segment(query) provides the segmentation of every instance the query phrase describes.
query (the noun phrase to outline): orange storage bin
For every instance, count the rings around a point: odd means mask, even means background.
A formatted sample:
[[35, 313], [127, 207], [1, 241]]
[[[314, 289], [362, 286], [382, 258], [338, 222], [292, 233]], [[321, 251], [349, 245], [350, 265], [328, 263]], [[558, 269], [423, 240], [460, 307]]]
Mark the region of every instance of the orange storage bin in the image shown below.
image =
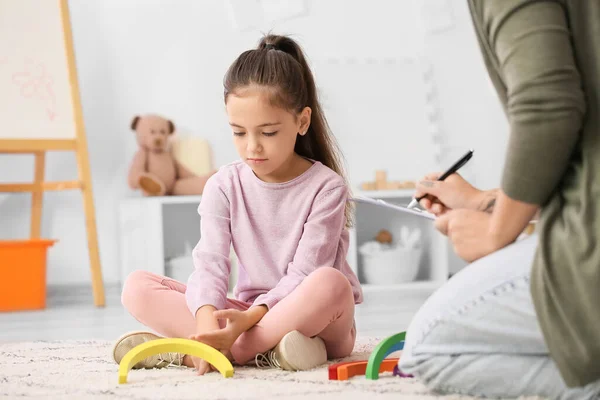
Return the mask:
[[46, 305], [46, 271], [47, 249], [54, 244], [56, 240], [32, 239], [30, 240], [18, 240], [0, 241], [0, 311], [9, 311], [43, 309]]

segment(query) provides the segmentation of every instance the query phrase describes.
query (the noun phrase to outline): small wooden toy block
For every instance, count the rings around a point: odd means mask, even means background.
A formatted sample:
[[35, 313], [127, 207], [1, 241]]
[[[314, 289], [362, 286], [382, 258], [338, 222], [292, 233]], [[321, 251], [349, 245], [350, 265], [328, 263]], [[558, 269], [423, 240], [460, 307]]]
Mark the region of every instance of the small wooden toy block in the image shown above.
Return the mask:
[[404, 378], [414, 378], [414, 375], [410, 374], [403, 373], [398, 367], [398, 365], [396, 365], [393, 370], [393, 376], [398, 376]]
[[124, 356], [119, 365], [118, 378], [119, 384], [126, 383], [128, 372], [132, 367], [140, 361], [148, 357], [158, 354], [168, 352], [174, 352], [182, 354], [189, 354], [203, 359], [212, 365], [226, 378], [232, 377], [234, 373], [233, 367], [230, 361], [219, 351], [207, 345], [194, 340], [177, 338], [164, 338], [149, 341], [134, 347]]
[[529, 235], [533, 234], [535, 232], [536, 226], [534, 223], [529, 223], [526, 227], [523, 232], [524, 234]]
[[389, 231], [385, 230], [380, 230], [375, 238], [376, 241], [383, 244], [383, 243], [390, 244], [391, 244], [393, 240], [393, 236], [392, 235]]
[[406, 332], [401, 332], [384, 339], [374, 350], [369, 358], [369, 359], [365, 374], [366, 378], [372, 380], [377, 380], [379, 376], [379, 372], [380, 366], [385, 358], [392, 353], [403, 349]]
[[371, 190], [387, 190], [410, 189], [414, 189], [416, 186], [414, 181], [387, 181], [387, 172], [383, 170], [378, 170], [375, 174], [375, 182], [365, 182], [361, 185], [361, 189], [366, 191]]

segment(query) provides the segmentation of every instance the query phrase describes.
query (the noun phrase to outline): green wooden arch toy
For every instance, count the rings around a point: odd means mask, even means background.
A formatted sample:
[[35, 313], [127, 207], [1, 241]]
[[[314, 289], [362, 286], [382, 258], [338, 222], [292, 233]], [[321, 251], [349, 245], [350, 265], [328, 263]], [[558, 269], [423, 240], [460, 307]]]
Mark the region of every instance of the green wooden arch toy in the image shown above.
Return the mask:
[[401, 332], [385, 339], [376, 346], [369, 358], [365, 375], [367, 379], [374, 380], [378, 380], [380, 366], [384, 359], [390, 354], [403, 349], [406, 332]]
[[178, 338], [164, 338], [149, 341], [141, 344], [133, 348], [124, 356], [119, 365], [118, 380], [120, 384], [126, 383], [129, 370], [138, 362], [150, 356], [166, 352], [176, 352], [182, 354], [189, 354], [203, 359], [212, 365], [226, 378], [234, 376], [234, 370], [230, 361], [219, 351], [207, 345], [194, 340]]

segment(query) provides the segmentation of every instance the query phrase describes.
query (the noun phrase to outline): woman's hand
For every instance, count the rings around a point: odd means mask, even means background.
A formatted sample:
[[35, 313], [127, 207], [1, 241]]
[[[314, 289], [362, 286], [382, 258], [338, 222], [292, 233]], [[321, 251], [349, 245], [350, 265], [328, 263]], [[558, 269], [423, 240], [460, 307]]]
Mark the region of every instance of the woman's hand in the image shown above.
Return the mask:
[[466, 261], [470, 262], [474, 261], [508, 245], [518, 238], [528, 224], [532, 216], [536, 213], [538, 206], [514, 200], [505, 195], [502, 191], [498, 191], [496, 204], [491, 212], [462, 209], [448, 211], [436, 219], [435, 225], [438, 230], [449, 238], [457, 255]]
[[448, 237], [452, 244], [455, 252], [458, 256], [468, 262], [474, 261], [499, 249], [498, 239], [491, 229], [492, 225], [491, 222], [492, 218], [491, 214], [485, 212], [463, 209], [451, 210], [436, 219], [435, 226], [440, 232]]
[[457, 173], [450, 175], [443, 181], [438, 181], [439, 173], [433, 173], [425, 176], [422, 180], [417, 183], [415, 198], [428, 195], [420, 201], [420, 205], [429, 212], [437, 216], [444, 215], [449, 209], [476, 209], [480, 202], [480, 197], [483, 192], [473, 187]]

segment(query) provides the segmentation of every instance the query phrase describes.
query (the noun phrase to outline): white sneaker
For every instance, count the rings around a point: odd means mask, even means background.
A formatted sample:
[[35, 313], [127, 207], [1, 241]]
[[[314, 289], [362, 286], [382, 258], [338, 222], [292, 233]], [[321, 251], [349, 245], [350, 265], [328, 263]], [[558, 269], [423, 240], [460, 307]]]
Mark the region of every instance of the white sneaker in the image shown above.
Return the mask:
[[298, 331], [292, 331], [284, 336], [274, 349], [262, 354], [258, 354], [255, 358], [256, 365], [261, 368], [279, 368], [289, 371], [300, 371], [312, 369], [327, 362], [327, 354], [324, 341], [318, 337], [310, 338], [305, 336]]
[[[139, 332], [129, 332], [120, 337], [115, 343], [112, 351], [115, 362], [119, 364], [125, 355], [133, 348], [143, 343], [153, 340], [160, 339], [160, 337], [150, 332]], [[181, 366], [184, 354], [174, 353], [163, 353], [152, 356], [142, 360], [132, 367], [132, 369], [139, 369], [144, 368], [148, 369], [157, 368], [163, 368], [172, 365]]]

